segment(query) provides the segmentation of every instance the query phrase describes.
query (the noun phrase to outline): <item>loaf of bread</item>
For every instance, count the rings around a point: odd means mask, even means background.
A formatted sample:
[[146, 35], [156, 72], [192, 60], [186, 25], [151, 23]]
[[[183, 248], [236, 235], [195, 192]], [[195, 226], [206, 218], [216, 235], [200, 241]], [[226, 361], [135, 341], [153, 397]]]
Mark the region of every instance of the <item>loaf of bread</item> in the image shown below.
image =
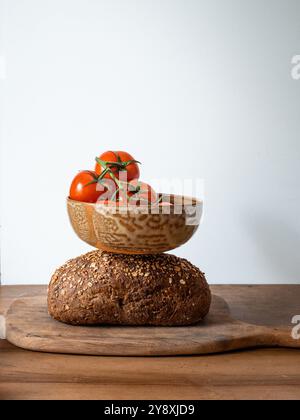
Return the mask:
[[55, 272], [50, 283], [48, 293], [48, 306], [49, 314], [56, 320], [74, 325], [99, 325], [103, 324], [122, 325], [183, 326], [197, 323], [207, 315], [211, 302], [211, 294], [204, 275], [201, 271], [186, 260], [172, 255], [164, 254], [146, 256], [113, 254], [100, 251], [94, 251], [69, 261]]

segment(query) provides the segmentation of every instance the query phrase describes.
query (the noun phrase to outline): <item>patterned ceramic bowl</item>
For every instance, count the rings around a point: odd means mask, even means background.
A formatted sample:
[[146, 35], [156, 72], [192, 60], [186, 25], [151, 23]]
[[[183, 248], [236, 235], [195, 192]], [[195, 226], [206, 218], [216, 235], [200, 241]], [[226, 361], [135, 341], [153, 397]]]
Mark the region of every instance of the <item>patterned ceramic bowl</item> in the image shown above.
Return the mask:
[[198, 228], [203, 214], [203, 203], [195, 199], [186, 197], [170, 195], [163, 195], [163, 202], [169, 201], [172, 205], [164, 205], [133, 207], [113, 207], [99, 203], [93, 204], [80, 202], [68, 199], [67, 203], [70, 220], [74, 230], [80, 239], [94, 247], [110, 252], [128, 254], [154, 254], [169, 251], [178, 247], [185, 243], [191, 238]]

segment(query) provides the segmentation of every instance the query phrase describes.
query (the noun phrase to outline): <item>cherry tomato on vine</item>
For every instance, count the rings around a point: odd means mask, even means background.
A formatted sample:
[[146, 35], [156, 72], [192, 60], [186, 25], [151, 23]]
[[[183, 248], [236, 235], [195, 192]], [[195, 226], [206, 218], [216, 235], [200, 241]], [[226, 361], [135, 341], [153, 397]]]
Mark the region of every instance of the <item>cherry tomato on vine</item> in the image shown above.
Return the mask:
[[70, 198], [73, 200], [84, 202], [92, 203], [96, 203], [99, 198], [105, 193], [107, 194], [108, 190], [104, 185], [97, 183], [98, 177], [97, 173], [93, 171], [85, 170], [87, 171], [82, 171], [77, 174], [73, 180], [70, 189]]
[[[139, 166], [138, 167], [139, 162], [134, 159], [129, 153], [121, 151], [107, 151], [98, 158], [96, 158], [97, 164], [96, 162], [95, 171], [96, 173], [104, 178], [110, 178], [112, 177], [111, 173], [118, 179], [122, 178], [125, 181], [130, 181], [134, 179], [138, 179], [140, 175]], [[120, 176], [123, 174], [124, 178]]]
[[153, 203], [157, 202], [158, 198], [157, 194], [152, 187], [148, 184], [143, 182], [136, 179], [128, 183], [128, 190], [127, 194], [129, 198], [128, 199], [129, 204], [140, 204]]

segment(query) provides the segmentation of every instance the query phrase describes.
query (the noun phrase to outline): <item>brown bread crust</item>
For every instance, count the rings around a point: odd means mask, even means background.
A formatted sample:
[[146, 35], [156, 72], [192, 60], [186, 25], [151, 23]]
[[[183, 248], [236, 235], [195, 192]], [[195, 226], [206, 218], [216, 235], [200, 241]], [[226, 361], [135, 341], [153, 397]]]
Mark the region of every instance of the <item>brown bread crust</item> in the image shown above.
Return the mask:
[[201, 271], [186, 260], [167, 254], [152, 255], [146, 256], [113, 254], [100, 251], [93, 251], [68, 262], [55, 272], [50, 283], [48, 293], [48, 306], [49, 314], [58, 321], [75, 325], [93, 325], [97, 324], [126, 325], [180, 326], [194, 324], [203, 319], [208, 313], [211, 302], [211, 294], [204, 275]]

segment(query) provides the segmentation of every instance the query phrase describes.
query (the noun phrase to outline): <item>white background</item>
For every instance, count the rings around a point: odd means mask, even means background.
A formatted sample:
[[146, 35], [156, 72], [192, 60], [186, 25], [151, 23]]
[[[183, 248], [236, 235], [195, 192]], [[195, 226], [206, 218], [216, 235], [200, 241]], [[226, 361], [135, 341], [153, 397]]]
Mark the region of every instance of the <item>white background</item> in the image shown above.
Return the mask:
[[1, 114], [1, 257], [2, 283], [47, 283], [53, 270], [67, 259], [88, 251], [89, 247], [77, 239], [68, 222], [65, 203], [70, 181], [79, 169], [91, 168], [96, 155], [107, 149], [127, 150], [143, 163], [143, 179], [149, 181], [154, 177], [173, 177], [204, 178], [206, 182], [206, 214], [204, 222], [196, 236], [176, 253], [189, 259], [205, 271], [210, 283], [300, 283], [300, 82], [291, 78], [292, 57], [300, 53], [300, 0], [9, 0], [0, 0], [2, 6], [0, 54], [6, 60], [6, 80], [0, 80], [1, 100], [4, 104]]

